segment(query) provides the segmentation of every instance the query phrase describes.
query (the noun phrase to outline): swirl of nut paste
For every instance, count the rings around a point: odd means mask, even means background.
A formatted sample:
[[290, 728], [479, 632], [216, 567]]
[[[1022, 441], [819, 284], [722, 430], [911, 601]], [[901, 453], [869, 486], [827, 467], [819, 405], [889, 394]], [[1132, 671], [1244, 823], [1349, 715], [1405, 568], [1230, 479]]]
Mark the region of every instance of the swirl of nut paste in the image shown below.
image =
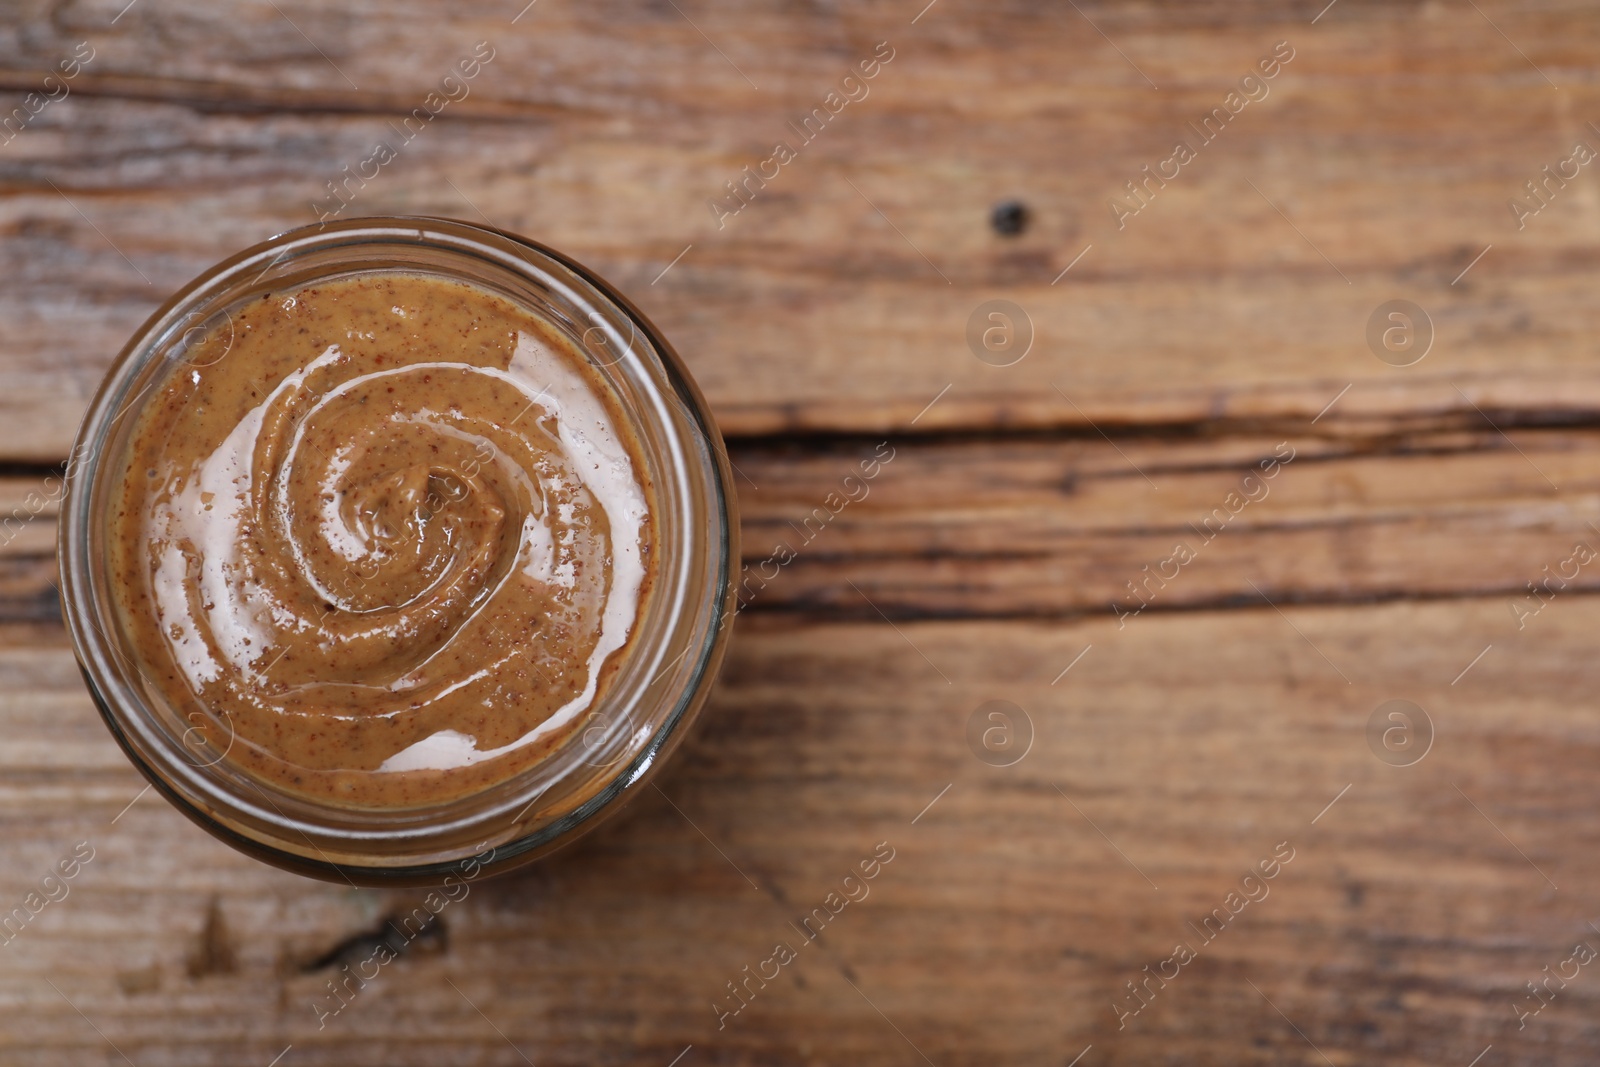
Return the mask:
[[318, 772], [445, 772], [490, 761], [565, 734], [594, 703], [605, 662], [630, 639], [645, 580], [649, 514], [634, 460], [595, 384], [545, 336], [524, 329], [504, 368], [435, 359], [412, 361], [352, 356], [337, 342], [274, 382], [214, 448], [172, 468], [145, 506], [153, 606], [168, 653], [195, 699], [228, 722], [259, 767], [277, 763], [303, 787]]

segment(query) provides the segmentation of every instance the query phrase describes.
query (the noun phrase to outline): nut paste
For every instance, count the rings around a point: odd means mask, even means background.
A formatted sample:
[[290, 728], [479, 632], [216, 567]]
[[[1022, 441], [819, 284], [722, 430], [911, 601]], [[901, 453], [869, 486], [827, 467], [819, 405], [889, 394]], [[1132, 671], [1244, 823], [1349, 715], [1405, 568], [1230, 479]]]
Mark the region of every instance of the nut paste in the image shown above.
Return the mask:
[[654, 578], [652, 492], [640, 451], [610, 386], [556, 329], [488, 290], [418, 274], [377, 272], [258, 297], [233, 310], [156, 383], [143, 408], [109, 522], [119, 613], [146, 686], [238, 768], [288, 792], [357, 807], [402, 808], [437, 804], [488, 787], [537, 764], [581, 728], [623, 660]]

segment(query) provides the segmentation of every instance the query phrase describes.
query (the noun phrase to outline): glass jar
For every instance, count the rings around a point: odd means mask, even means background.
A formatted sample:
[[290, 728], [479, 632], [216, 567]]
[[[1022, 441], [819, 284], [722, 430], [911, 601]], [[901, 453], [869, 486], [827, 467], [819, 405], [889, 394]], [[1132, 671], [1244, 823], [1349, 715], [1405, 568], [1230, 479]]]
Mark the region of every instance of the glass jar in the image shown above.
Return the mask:
[[[706, 404], [676, 354], [654, 326], [616, 289], [577, 262], [529, 240], [455, 220], [394, 217], [354, 219], [291, 231], [233, 256], [184, 286], [143, 324], [117, 358], [89, 408], [73, 449], [60, 522], [59, 551], [65, 616], [89, 690], [118, 743], [154, 786], [196, 823], [237, 848], [283, 868], [330, 880], [372, 885], [436, 884], [449, 872], [493, 873], [536, 858], [576, 839], [640, 791], [683, 738], [707, 695], [722, 658], [733, 613], [738, 536], [729, 460]], [[617, 669], [580, 730], [543, 760], [492, 786], [451, 800], [395, 809], [344, 807], [297, 794], [232, 764], [233, 719], [185, 719], [141, 673], [111, 589], [109, 501], [124, 470], [141, 408], [249, 300], [307, 284], [386, 271], [464, 282], [506, 299], [555, 328], [606, 380], [632, 429], [655, 494], [657, 576]]]

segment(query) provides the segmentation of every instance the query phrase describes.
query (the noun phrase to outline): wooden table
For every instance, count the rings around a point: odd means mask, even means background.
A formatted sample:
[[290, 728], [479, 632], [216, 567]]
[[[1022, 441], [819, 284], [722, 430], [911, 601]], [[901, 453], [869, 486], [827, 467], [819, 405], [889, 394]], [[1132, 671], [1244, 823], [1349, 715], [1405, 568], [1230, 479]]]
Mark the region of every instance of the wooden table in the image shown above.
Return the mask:
[[[92, 849], [67, 888], [0, 949], [0, 1062], [39, 1064], [1081, 1064], [1592, 1064], [1600, 1050], [1600, 973], [1575, 946], [1600, 946], [1600, 717], [1595, 712], [1600, 536], [1600, 184], [1574, 146], [1600, 147], [1599, 22], [1580, 5], [1493, 0], [1078, 3], [882, 0], [848, 7], [702, 0], [203, 4], [187, 0], [18, 1], [0, 27], [0, 88], [23, 115], [0, 150], [0, 515], [0, 823], [0, 913], [21, 906], [58, 862]], [[303, 881], [234, 854], [142, 789], [86, 698], [58, 614], [49, 482], [104, 366], [159, 300], [214, 260], [333, 209], [379, 141], [398, 149], [339, 211], [481, 218], [565, 249], [620, 284], [675, 340], [713, 403], [739, 468], [747, 563], [790, 541], [800, 552], [745, 613], [699, 742], [627, 816], [556, 859], [475, 889], [320, 1028], [327, 990], [419, 897]], [[894, 451], [865, 498], [815, 514], [880, 442]], [[894, 856], [847, 906], [845, 876], [877, 851]], [[479, 41], [494, 53], [469, 82], [442, 82]], [[990, 212], [1008, 200], [1025, 205], [1022, 233], [998, 233]], [[732, 999], [784, 942], [795, 958]], [[813, 942], [798, 925], [819, 906], [830, 920]], [[990, 326], [1018, 331], [995, 352], [981, 344]], [[73, 78], [44, 76], [79, 54]], [[1022, 309], [989, 321], [991, 299]]]

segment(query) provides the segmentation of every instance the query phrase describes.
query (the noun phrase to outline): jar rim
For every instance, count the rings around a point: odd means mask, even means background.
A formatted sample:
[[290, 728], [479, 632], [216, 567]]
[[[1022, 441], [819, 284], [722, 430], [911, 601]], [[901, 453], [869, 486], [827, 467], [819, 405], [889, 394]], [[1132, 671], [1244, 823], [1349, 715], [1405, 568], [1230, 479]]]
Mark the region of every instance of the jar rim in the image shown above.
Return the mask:
[[[282, 867], [325, 879], [373, 885], [432, 882], [493, 844], [496, 870], [525, 862], [569, 842], [613, 812], [655, 772], [698, 714], [721, 662], [736, 604], [737, 519], [731, 469], [719, 431], [702, 396], [675, 350], [649, 319], [609, 282], [567, 255], [519, 235], [461, 220], [423, 216], [380, 216], [341, 220], [289, 230], [215, 264], [175, 292], [138, 328], [117, 356], [87, 410], [68, 460], [58, 537], [64, 616], [90, 693], [117, 742], [150, 782], [192, 820], [237, 848]], [[443, 802], [403, 809], [357, 808], [308, 801], [227, 765], [227, 751], [203, 764], [160, 723], [137, 678], [138, 664], [119, 652], [118, 620], [108, 606], [108, 578], [95, 553], [99, 498], [116, 479], [101, 462], [116, 433], [126, 433], [187, 324], [264, 290], [297, 289], [334, 274], [429, 273], [469, 283], [493, 276], [493, 293], [550, 322], [550, 308], [530, 303], [535, 292], [590, 310], [597, 328], [632, 331], [607, 373], [623, 378], [648, 404], [621, 406], [627, 418], [646, 422], [640, 450], [665, 449], [646, 458], [678, 538], [661, 550], [659, 583], [630, 637], [616, 684], [585, 713], [588, 718], [627, 706], [598, 742], [616, 757], [597, 764], [571, 743], [504, 780]], [[562, 797], [561, 788], [587, 790], [567, 807], [522, 819], [543, 797]], [[647, 708], [649, 721], [633, 729], [634, 710]], [[246, 782], [267, 806], [242, 792]], [[675, 660], [655, 671], [681, 645]]]

